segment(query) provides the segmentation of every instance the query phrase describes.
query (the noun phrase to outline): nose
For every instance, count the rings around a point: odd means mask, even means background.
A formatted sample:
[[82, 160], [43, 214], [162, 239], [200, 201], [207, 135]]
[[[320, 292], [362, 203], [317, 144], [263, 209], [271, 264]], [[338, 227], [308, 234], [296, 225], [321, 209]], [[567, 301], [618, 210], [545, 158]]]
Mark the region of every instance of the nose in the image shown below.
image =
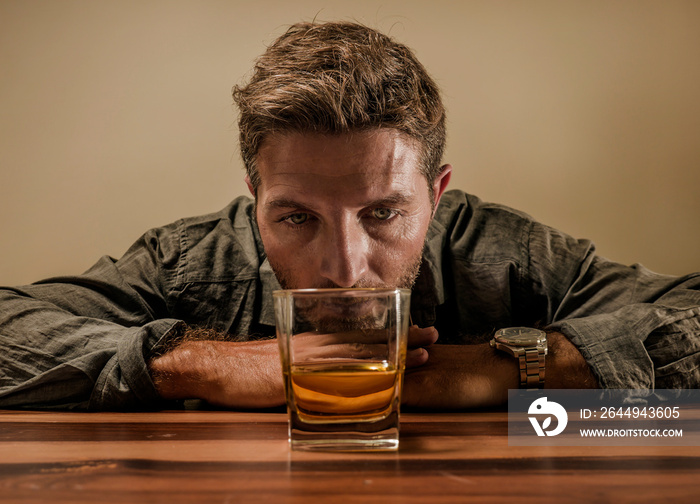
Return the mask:
[[368, 238], [361, 225], [353, 215], [347, 218], [341, 219], [328, 226], [324, 233], [320, 274], [334, 285], [338, 287], [352, 287], [358, 283], [368, 271]]

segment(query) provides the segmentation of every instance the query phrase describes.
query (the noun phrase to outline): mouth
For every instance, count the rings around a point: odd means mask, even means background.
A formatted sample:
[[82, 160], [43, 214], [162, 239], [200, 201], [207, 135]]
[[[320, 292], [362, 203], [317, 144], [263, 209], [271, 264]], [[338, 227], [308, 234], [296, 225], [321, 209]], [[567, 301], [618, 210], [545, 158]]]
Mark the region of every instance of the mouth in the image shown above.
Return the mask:
[[386, 324], [387, 310], [386, 304], [375, 298], [358, 295], [356, 296], [334, 296], [322, 299], [315, 299], [298, 312], [300, 316], [310, 323], [320, 332], [333, 332], [360, 329], [372, 329], [382, 327]]
[[331, 317], [350, 319], [363, 318], [371, 315], [373, 311], [373, 306], [377, 304], [375, 300], [365, 299], [353, 299], [337, 298], [318, 306], [318, 311], [319, 315], [325, 315]]

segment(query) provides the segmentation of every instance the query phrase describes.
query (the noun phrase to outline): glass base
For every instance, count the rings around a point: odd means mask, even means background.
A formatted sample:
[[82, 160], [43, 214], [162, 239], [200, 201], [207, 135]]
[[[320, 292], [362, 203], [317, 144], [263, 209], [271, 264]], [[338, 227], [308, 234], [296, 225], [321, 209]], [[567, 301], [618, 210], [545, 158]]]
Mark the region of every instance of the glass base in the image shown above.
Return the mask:
[[374, 422], [369, 421], [325, 424], [314, 423], [312, 424], [301, 421], [298, 415], [294, 414], [290, 415], [289, 434], [289, 440], [292, 450], [324, 451], [397, 451], [399, 446], [399, 416], [397, 412]]

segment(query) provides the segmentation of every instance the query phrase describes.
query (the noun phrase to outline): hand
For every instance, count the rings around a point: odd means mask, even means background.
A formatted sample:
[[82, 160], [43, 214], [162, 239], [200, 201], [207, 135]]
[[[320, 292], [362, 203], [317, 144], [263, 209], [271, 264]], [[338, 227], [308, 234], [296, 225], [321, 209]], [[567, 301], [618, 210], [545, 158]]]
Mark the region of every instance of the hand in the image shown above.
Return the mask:
[[[319, 359], [383, 359], [387, 353], [386, 334], [383, 330], [354, 330], [325, 334], [311, 332], [294, 335], [294, 347], [295, 361], [311, 361]], [[438, 332], [433, 328], [420, 328], [416, 326], [409, 327], [406, 361], [406, 367], [411, 368], [424, 364], [428, 358], [428, 352], [424, 349], [437, 341]]]
[[498, 356], [488, 343], [475, 345], [433, 345], [428, 349], [429, 357], [426, 363], [422, 366], [406, 371], [402, 400], [403, 404], [414, 407], [436, 409], [463, 409], [499, 405], [506, 402], [508, 388], [518, 388], [519, 382], [517, 364], [513, 358], [499, 355]]

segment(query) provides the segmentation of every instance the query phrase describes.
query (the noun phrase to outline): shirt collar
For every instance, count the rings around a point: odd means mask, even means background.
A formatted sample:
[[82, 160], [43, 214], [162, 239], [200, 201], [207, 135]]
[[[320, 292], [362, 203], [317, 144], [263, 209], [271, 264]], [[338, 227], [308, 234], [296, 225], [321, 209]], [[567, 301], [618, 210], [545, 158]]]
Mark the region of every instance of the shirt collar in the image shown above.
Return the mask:
[[259, 269], [259, 273], [262, 286], [262, 304], [259, 317], [259, 323], [266, 325], [275, 326], [275, 321], [273, 295], [273, 291], [282, 289], [267, 258], [265, 258]]
[[444, 235], [444, 226], [434, 218], [428, 231], [424, 248], [420, 271], [412, 290], [411, 303], [412, 322], [422, 327], [434, 325], [436, 317], [435, 308], [445, 302], [445, 292], [442, 274], [442, 252]]
[[275, 321], [273, 291], [282, 289], [280, 285], [265, 253], [256, 218], [253, 204], [252, 209], [250, 213], [254, 238], [258, 253], [258, 257], [262, 259], [258, 271], [261, 284], [261, 307], [258, 319], [258, 322], [263, 325], [275, 326]]

